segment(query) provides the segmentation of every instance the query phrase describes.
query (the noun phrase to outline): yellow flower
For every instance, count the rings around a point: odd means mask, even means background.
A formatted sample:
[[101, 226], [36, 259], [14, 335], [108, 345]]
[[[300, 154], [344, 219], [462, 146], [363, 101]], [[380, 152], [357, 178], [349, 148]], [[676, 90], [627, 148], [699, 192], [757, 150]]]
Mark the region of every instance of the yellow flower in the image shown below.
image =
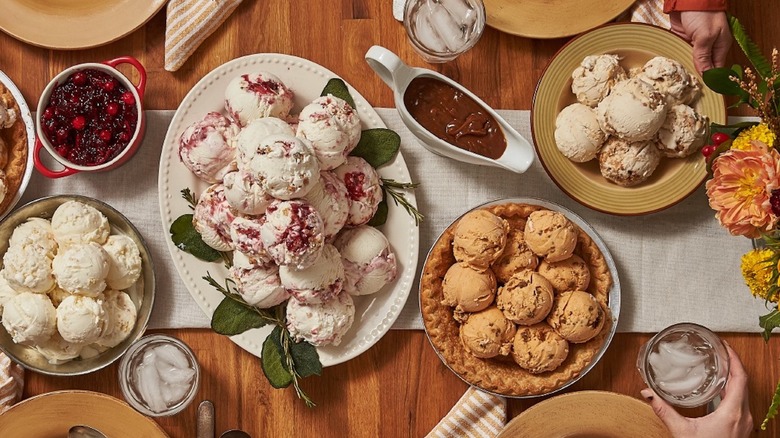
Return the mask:
[[759, 124], [744, 130], [739, 133], [732, 143], [731, 149], [746, 150], [751, 149], [750, 142], [757, 140], [763, 142], [770, 148], [772, 148], [776, 139], [776, 135], [773, 131], [769, 129], [768, 125], [764, 123], [759, 123]]
[[[770, 281], [775, 267], [772, 262], [773, 251], [769, 249], [755, 249], [743, 255], [741, 263], [741, 271], [746, 284], [754, 296], [767, 299], [771, 286]], [[771, 301], [778, 302], [778, 294], [774, 294]]]

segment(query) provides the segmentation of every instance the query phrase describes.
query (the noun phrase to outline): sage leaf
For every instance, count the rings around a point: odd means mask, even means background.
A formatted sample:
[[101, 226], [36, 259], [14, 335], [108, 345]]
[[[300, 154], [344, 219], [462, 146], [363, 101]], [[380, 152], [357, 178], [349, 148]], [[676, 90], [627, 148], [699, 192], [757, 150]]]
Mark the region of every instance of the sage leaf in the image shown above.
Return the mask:
[[268, 335], [263, 344], [262, 350], [261, 367], [270, 384], [275, 388], [285, 388], [293, 383], [293, 376], [286, 366], [281, 343], [282, 329], [277, 325], [272, 332]]
[[225, 297], [215, 310], [211, 320], [211, 328], [216, 332], [223, 335], [230, 336], [240, 334], [248, 330], [265, 326], [269, 322], [247, 305], [239, 302], [234, 299]]
[[384, 196], [382, 200], [378, 205], [377, 210], [374, 215], [367, 224], [374, 227], [377, 227], [385, 224], [387, 220], [388, 216], [388, 204]]
[[352, 97], [346, 84], [344, 81], [338, 78], [331, 78], [327, 83], [321, 93], [321, 96], [325, 96], [329, 94], [342, 99], [346, 101], [354, 110], [356, 107], [353, 97]]
[[185, 214], [176, 219], [171, 225], [169, 231], [173, 242], [177, 248], [191, 254], [197, 258], [208, 262], [212, 262], [222, 258], [222, 253], [208, 246], [203, 240], [192, 224], [193, 214]]
[[731, 79], [732, 77], [739, 78], [739, 75], [732, 69], [720, 67], [707, 70], [702, 74], [703, 80], [708, 87], [717, 93], [725, 95], [739, 96], [748, 95], [745, 91], [740, 88], [738, 84]]
[[370, 165], [376, 169], [394, 159], [400, 148], [400, 136], [394, 131], [384, 128], [375, 128], [362, 131], [360, 141], [350, 155], [360, 157], [366, 160]]
[[776, 307], [768, 314], [759, 317], [759, 326], [764, 329], [762, 335], [766, 343], [769, 340], [772, 330], [780, 326], [780, 312]]
[[298, 342], [292, 342], [291, 340], [290, 351], [294, 365], [295, 370], [294, 371], [302, 378], [308, 377], [312, 375], [321, 375], [322, 371], [322, 366], [316, 348], [309, 343], [304, 341]]
[[770, 78], [772, 74], [771, 66], [766, 57], [762, 54], [760, 49], [752, 40], [747, 33], [742, 25], [737, 18], [729, 15], [728, 19], [732, 34], [735, 40], [755, 69], [759, 76], [763, 79]]

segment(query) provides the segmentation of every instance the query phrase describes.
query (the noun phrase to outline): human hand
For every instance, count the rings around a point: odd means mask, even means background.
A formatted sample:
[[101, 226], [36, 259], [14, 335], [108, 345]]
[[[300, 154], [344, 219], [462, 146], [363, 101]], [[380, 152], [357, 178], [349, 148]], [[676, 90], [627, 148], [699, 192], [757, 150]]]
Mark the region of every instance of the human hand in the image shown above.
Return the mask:
[[647, 387], [641, 391], [642, 396], [649, 401], [655, 413], [666, 425], [675, 438], [707, 438], [711, 437], [734, 438], [748, 437], [753, 429], [753, 421], [748, 402], [747, 374], [737, 354], [730, 346], [726, 345], [729, 356], [729, 375], [727, 383], [722, 393], [722, 399], [715, 411], [703, 417], [693, 418], [684, 417]]
[[674, 11], [670, 13], [671, 30], [693, 45], [693, 60], [696, 68], [700, 73], [714, 67], [724, 67], [727, 54], [732, 42], [732, 38], [727, 18], [725, 12], [701, 11]]

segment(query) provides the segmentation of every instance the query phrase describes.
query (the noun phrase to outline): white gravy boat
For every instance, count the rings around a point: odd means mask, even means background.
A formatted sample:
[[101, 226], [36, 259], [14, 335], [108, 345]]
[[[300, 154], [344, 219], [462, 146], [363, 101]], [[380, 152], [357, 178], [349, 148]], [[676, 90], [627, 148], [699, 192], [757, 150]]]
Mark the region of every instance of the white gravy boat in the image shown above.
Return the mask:
[[[368, 64], [393, 91], [396, 108], [404, 124], [421, 142], [425, 148], [434, 153], [467, 163], [499, 167], [518, 173], [523, 173], [530, 167], [535, 157], [532, 145], [481, 99], [456, 82], [437, 72], [427, 69], [410, 67], [392, 52], [382, 46], [372, 46], [366, 53], [365, 58]], [[459, 90], [483, 107], [496, 121], [503, 132], [506, 142], [506, 149], [498, 159], [492, 159], [458, 147], [439, 138], [430, 132], [414, 119], [406, 107], [404, 101], [404, 95], [411, 81], [418, 77], [429, 77], [437, 79]]]

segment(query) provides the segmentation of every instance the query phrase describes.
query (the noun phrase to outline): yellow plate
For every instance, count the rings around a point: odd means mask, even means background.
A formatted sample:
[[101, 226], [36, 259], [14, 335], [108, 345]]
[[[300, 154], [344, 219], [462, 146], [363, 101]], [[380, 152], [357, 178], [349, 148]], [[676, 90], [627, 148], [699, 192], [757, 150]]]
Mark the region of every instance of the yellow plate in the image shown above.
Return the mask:
[[[576, 101], [571, 91], [571, 74], [585, 56], [608, 53], [617, 54], [623, 58], [620, 64], [628, 70], [633, 67], [640, 67], [653, 56], [664, 56], [681, 62], [692, 74], [696, 74], [692, 59], [692, 49], [685, 41], [668, 31], [644, 24], [625, 23], [604, 26], [574, 39], [559, 51], [547, 67], [537, 85], [532, 108], [531, 121], [534, 144], [541, 163], [554, 182], [573, 199], [595, 210], [618, 215], [640, 215], [656, 212], [678, 203], [698, 188], [706, 177], [706, 164], [699, 152], [683, 159], [664, 158], [649, 180], [635, 187], [623, 187], [609, 182], [601, 176], [596, 159], [586, 163], [573, 163], [558, 151], [554, 138], [555, 123], [559, 110]], [[709, 117], [711, 122], [726, 123], [726, 111], [723, 97], [703, 86], [703, 94], [694, 106], [697, 111]]]
[[0, 16], [0, 29], [18, 39], [34, 45], [55, 49], [80, 49], [98, 46], [112, 42], [132, 32], [143, 25], [160, 10], [167, 0], [3, 0], [3, 12]]
[[70, 427], [77, 425], [86, 425], [97, 429], [107, 436], [113, 438], [167, 438], [168, 436], [157, 423], [139, 413], [122, 401], [102, 393], [86, 391], [67, 390], [42, 394], [23, 401], [14, 406], [0, 416], [0, 436], [6, 438], [61, 438], [66, 436]]
[[649, 405], [633, 397], [609, 392], [597, 391], [582, 391], [556, 396], [534, 405], [511, 420], [496, 438], [546, 438], [575, 437], [622, 438], [671, 438], [671, 434]]
[[488, 25], [504, 32], [524, 37], [544, 39], [551, 38], [557, 38], [579, 34], [605, 23], [615, 18], [627, 9], [635, 0], [484, 0]]

